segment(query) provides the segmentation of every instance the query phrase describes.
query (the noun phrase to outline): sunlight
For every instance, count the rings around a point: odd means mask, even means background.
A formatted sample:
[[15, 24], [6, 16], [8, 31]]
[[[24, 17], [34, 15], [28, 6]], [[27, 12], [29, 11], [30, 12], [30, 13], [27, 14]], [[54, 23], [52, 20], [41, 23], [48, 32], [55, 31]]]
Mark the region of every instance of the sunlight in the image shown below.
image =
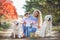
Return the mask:
[[12, 0], [15, 7], [17, 11], [18, 15], [24, 15], [25, 9], [21, 8], [24, 6], [25, 2], [25, 0]]

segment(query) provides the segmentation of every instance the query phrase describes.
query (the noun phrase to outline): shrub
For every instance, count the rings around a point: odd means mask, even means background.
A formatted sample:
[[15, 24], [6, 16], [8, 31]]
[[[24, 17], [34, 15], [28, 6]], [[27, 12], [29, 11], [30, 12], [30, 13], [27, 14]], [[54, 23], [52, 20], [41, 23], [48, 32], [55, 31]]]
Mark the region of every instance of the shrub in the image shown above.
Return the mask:
[[8, 29], [10, 25], [10, 23], [5, 23], [3, 26], [1, 23], [0, 27], [0, 31], [4, 29]]
[[60, 27], [55, 27], [54, 26], [53, 31], [57, 31], [60, 32]]

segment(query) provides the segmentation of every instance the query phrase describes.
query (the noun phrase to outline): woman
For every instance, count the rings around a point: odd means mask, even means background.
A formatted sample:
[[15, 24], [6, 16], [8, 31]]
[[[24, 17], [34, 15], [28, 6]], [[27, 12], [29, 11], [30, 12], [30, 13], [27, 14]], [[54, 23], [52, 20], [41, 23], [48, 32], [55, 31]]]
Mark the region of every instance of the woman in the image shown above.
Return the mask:
[[26, 32], [24, 32], [25, 36], [28, 36], [29, 38], [30, 34], [31, 33], [35, 33], [37, 29], [39, 29], [42, 25], [42, 17], [41, 13], [37, 8], [35, 11], [34, 9], [33, 15], [26, 18], [25, 17], [24, 23], [26, 26], [25, 27], [23, 26], [25, 29], [26, 30], [22, 29]]
[[30, 18], [30, 22], [29, 22], [31, 26], [29, 27], [27, 27], [27, 36], [30, 36], [30, 33], [35, 33], [38, 28], [39, 30], [42, 25], [42, 17], [41, 13], [37, 8], [35, 11], [34, 9], [33, 15], [28, 18]]
[[[33, 28], [40, 29], [40, 28], [42, 25], [42, 17], [41, 13], [38, 9], [34, 10], [33, 15], [34, 16], [31, 16], [32, 23], [34, 24]], [[36, 33], [36, 30], [35, 31]]]
[[[40, 36], [40, 28], [42, 27], [42, 15], [41, 12], [38, 9], [33, 12], [33, 17], [38, 18], [35, 20], [36, 21], [36, 23], [34, 27], [38, 27], [36, 28], [37, 30], [35, 32], [36, 35], [35, 36]], [[37, 20], [37, 21], [36, 21]]]

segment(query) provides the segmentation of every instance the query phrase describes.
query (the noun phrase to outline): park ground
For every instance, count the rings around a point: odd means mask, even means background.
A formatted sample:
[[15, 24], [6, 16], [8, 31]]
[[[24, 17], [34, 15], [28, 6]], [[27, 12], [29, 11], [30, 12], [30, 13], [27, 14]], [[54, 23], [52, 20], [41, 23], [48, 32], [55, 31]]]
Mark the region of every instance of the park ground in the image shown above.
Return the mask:
[[12, 31], [11, 27], [8, 29], [6, 29], [2, 31], [0, 31], [0, 40], [60, 40], [60, 32], [56, 31], [52, 31], [52, 36], [41, 38], [42, 37], [34, 38], [35, 37], [29, 38], [30, 37], [26, 38], [22, 38], [18, 39], [20, 38], [15, 38], [15, 39], [11, 37], [10, 37], [12, 32], [10, 31]]

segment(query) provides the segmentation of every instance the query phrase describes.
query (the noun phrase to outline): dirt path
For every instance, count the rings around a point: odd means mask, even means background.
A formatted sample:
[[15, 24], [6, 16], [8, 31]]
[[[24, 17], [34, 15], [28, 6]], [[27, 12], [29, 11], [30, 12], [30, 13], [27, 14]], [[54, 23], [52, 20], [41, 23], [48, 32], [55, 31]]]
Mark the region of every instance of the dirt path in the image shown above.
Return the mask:
[[[26, 38], [18, 39], [20, 38], [15, 38], [15, 40], [60, 40], [60, 33], [55, 33], [53, 34], [51, 35], [53, 36], [42, 38]], [[14, 40], [14, 38], [11, 38], [9, 35], [8, 37], [9, 33], [7, 36], [0, 36], [0, 40]]]
[[[60, 33], [53, 31], [52, 34], [52, 36], [43, 38], [26, 38], [18, 39], [20, 38], [15, 38], [15, 40], [60, 40]], [[0, 31], [0, 40], [14, 40], [14, 39], [10, 37], [12, 32], [12, 27], [10, 27], [10, 28], [4, 31]]]

